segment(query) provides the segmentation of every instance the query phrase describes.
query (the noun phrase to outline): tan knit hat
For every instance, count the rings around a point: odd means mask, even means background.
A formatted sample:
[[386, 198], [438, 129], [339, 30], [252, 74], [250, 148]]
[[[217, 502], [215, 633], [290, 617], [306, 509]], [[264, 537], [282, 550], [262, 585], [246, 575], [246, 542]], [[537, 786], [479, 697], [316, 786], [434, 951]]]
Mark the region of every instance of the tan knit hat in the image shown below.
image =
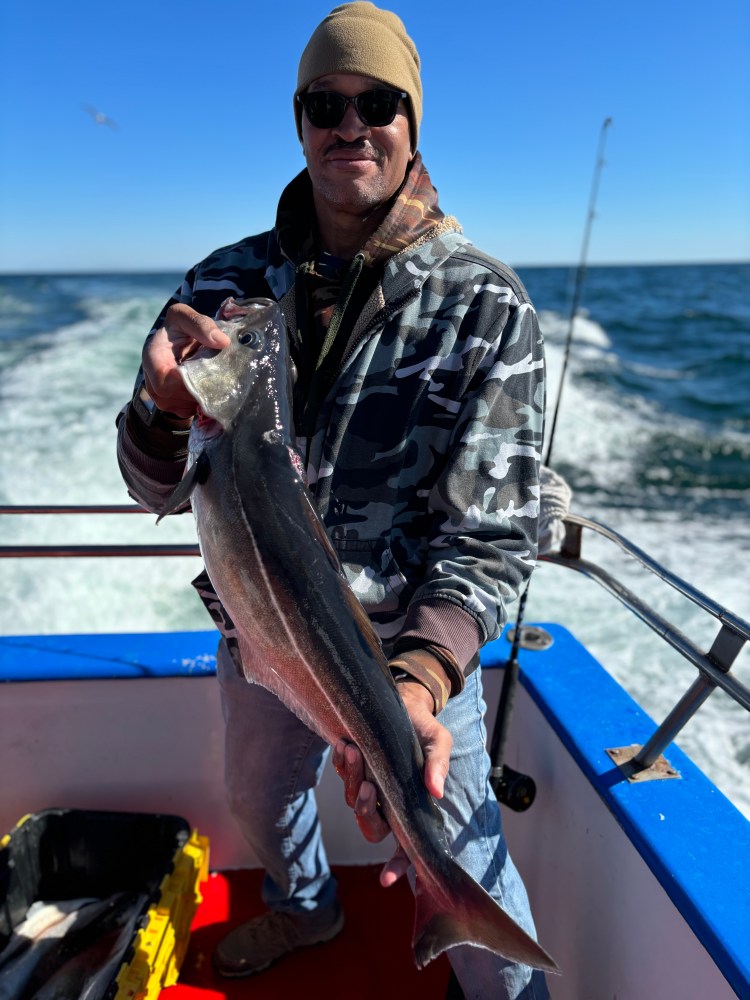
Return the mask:
[[409, 94], [408, 111], [410, 120], [412, 145], [416, 149], [422, 113], [422, 92], [419, 55], [401, 20], [392, 12], [380, 9], [368, 0], [359, 0], [336, 7], [315, 29], [301, 57], [294, 103], [298, 135], [302, 139], [301, 122], [302, 107], [295, 98], [320, 76], [339, 73], [354, 73], [374, 78]]

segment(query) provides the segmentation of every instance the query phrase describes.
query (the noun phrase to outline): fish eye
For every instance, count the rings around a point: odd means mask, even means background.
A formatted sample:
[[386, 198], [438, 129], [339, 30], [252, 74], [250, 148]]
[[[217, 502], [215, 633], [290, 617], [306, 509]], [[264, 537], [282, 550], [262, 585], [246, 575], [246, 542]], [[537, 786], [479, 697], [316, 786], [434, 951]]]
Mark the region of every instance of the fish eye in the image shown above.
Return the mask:
[[238, 336], [238, 342], [244, 346], [255, 347], [259, 346], [261, 339], [260, 335], [256, 329], [244, 332]]

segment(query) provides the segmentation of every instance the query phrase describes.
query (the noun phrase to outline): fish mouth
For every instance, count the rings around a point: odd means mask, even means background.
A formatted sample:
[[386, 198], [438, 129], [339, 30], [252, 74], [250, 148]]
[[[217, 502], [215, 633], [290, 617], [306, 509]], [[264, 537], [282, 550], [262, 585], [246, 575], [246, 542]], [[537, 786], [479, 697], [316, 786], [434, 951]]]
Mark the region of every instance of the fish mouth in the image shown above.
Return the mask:
[[203, 439], [212, 439], [221, 435], [224, 431], [224, 429], [219, 421], [204, 412], [200, 406], [198, 406], [194, 422], [194, 426]]

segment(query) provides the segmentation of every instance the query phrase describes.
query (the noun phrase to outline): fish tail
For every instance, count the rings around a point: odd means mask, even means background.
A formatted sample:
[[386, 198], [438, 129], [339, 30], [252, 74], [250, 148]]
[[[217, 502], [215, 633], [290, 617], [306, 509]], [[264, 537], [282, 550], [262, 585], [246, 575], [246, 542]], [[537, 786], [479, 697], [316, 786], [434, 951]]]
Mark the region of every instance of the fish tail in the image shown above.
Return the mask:
[[489, 894], [454, 861], [450, 861], [451, 869], [450, 878], [432, 894], [428, 887], [435, 884], [432, 879], [416, 877], [416, 910], [413, 948], [417, 966], [421, 968], [449, 948], [464, 944], [485, 948], [512, 962], [555, 973], [560, 971], [555, 962], [543, 948], [507, 914]]

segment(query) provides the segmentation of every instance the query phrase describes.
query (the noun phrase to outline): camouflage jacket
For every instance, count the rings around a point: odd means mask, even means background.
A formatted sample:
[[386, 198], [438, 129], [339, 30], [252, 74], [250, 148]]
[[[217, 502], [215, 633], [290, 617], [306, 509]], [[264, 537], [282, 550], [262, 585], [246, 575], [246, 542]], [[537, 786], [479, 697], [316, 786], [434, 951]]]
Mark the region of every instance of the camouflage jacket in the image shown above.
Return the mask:
[[[304, 443], [308, 478], [316, 508], [339, 555], [349, 582], [371, 618], [390, 656], [396, 640], [438, 644], [451, 652], [461, 668], [474, 668], [481, 644], [496, 637], [535, 562], [544, 402], [543, 343], [533, 308], [515, 272], [474, 248], [448, 219], [429, 236], [388, 258], [379, 282], [357, 318], [337, 374], [320, 402], [313, 433]], [[296, 324], [295, 265], [281, 253], [275, 229], [217, 250], [191, 270], [169, 304], [180, 301], [212, 317], [225, 297], [271, 296], [280, 302], [292, 337]], [[149, 459], [129, 441], [120, 422], [119, 461], [132, 496], [157, 510], [182, 472], [181, 464]]]

